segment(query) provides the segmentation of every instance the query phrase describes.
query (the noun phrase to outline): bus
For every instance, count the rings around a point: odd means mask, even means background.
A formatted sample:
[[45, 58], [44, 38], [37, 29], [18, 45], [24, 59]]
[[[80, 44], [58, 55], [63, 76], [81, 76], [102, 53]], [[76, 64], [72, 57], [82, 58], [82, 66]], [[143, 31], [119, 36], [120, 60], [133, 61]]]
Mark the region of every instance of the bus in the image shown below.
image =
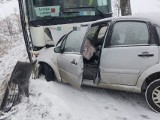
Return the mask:
[[23, 33], [24, 38], [26, 46], [30, 61], [32, 61], [32, 57], [30, 53], [31, 50], [36, 51], [41, 49], [46, 46], [49, 47], [56, 45], [56, 43], [61, 37], [72, 29], [73, 29], [81, 23], [85, 22], [89, 22], [100, 19], [110, 17], [112, 16], [111, 4], [111, 0], [18, 0], [21, 21]]

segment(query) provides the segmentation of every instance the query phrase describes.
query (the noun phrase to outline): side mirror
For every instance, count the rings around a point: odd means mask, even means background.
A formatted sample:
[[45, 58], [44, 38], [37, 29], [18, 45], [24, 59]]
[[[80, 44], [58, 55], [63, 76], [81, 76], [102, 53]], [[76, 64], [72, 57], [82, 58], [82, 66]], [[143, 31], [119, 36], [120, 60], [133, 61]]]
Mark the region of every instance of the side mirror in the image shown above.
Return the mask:
[[61, 49], [61, 46], [57, 46], [59, 47], [55, 47], [54, 50], [55, 53], [63, 53], [63, 49]]

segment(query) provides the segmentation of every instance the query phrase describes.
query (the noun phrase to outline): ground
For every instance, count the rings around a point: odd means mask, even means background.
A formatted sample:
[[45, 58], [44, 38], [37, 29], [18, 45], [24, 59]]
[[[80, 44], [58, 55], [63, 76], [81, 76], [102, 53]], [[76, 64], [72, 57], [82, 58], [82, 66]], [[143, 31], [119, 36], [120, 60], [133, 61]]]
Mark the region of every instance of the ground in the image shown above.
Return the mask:
[[[84, 86], [79, 90], [78, 90], [71, 86], [66, 84], [50, 81], [52, 82], [47, 82], [43, 75], [38, 79], [30, 79], [30, 95], [28, 103], [24, 98], [23, 102], [19, 104], [14, 107], [15, 113], [6, 119], [9, 120], [159, 120], [160, 114], [156, 113], [151, 109], [149, 107], [142, 96], [140, 94], [136, 94], [123, 92], [104, 89], [100, 89]], [[8, 80], [10, 75], [13, 68], [18, 60], [21, 61], [28, 61], [25, 47], [22, 36], [19, 34], [16, 40], [8, 51], [0, 59], [0, 78]]]

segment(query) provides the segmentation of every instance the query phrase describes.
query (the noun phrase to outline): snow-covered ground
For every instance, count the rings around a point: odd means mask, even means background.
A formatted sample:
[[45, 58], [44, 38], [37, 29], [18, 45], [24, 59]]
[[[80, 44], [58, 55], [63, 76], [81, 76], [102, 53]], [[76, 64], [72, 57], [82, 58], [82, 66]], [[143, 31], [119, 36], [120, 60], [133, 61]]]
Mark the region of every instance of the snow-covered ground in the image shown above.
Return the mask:
[[[30, 79], [30, 93], [29, 102], [23, 102], [14, 107], [18, 110], [6, 120], [160, 120], [160, 114], [153, 112], [148, 106], [142, 96], [138, 94], [128, 93], [103, 89], [99, 89], [90, 87], [83, 86], [81, 90], [78, 90], [69, 85], [55, 82], [46, 82], [43, 75], [40, 79]], [[21, 35], [19, 35], [16, 40], [6, 54], [0, 58], [0, 74], [1, 78], [4, 78], [10, 74], [14, 66], [18, 60], [23, 61], [27, 61], [27, 56], [23, 39]]]
[[[90, 87], [83, 86], [81, 90], [78, 90], [69, 85], [55, 82], [46, 82], [43, 75], [40, 79], [30, 79], [30, 93], [29, 102], [23, 102], [14, 107], [16, 109], [16, 113], [12, 114], [7, 120], [160, 120], [160, 114], [153, 112], [149, 107], [142, 96], [138, 94], [129, 93], [117, 91], [103, 89], [99, 89]], [[2, 57], [0, 57], [0, 80], [8, 80], [11, 73], [17, 61], [28, 61], [25, 47], [22, 34], [15, 36], [14, 40], [11, 45]], [[10, 12], [7, 10], [12, 7], [11, 13], [15, 12], [17, 11], [13, 11], [14, 7], [17, 6], [17, 0], [12, 0], [16, 2], [16, 6], [12, 3], [9, 5], [5, 5], [1, 5], [1, 12], [5, 13], [5, 15], [2, 15], [0, 18], [5, 18], [2, 16], [8, 16]], [[10, 6], [5, 8], [5, 6]], [[138, 9], [136, 9], [139, 13]]]

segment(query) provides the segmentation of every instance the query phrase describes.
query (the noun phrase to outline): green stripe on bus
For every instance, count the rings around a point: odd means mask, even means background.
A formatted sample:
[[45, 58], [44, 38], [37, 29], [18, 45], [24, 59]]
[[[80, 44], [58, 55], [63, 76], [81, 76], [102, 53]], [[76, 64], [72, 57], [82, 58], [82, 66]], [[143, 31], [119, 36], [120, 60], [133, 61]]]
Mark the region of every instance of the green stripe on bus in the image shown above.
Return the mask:
[[93, 4], [93, 0], [89, 0], [89, 5], [92, 5]]

